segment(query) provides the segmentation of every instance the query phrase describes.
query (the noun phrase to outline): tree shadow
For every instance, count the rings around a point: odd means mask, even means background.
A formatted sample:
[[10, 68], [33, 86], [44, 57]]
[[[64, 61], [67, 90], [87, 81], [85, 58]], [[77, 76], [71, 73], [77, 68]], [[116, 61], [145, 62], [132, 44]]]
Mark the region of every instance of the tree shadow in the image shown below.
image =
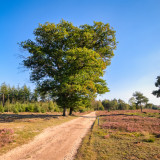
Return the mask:
[[45, 114], [0, 114], [0, 123], [13, 122], [16, 120], [30, 119], [39, 118], [48, 120], [52, 118], [60, 118], [58, 117], [63, 115], [59, 115]]

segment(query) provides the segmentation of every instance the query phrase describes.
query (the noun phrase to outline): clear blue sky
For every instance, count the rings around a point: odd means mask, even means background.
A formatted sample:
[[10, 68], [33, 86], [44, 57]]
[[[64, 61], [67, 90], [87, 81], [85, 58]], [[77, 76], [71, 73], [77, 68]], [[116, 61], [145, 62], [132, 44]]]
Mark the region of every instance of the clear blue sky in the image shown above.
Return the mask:
[[23, 54], [17, 43], [25, 40], [29, 38], [34, 40], [33, 31], [39, 23], [52, 22], [57, 23], [62, 19], [69, 21], [78, 26], [82, 24], [93, 24], [93, 21], [101, 21], [105, 23], [109, 23], [116, 31], [117, 42], [119, 41], [115, 55], [110, 66], [107, 69], [104, 78], [107, 81], [110, 92], [98, 97], [98, 99], [108, 99], [119, 98], [124, 99], [127, 103], [134, 91], [139, 91], [149, 98], [151, 103], [160, 104], [160, 100], [152, 95], [151, 92], [155, 89], [154, 84], [158, 75], [160, 75], [160, 0], [0, 0], [0, 84], [4, 82], [11, 85], [22, 85], [25, 83], [33, 89], [35, 85], [29, 81], [29, 72], [24, 70], [19, 64], [22, 59], [17, 55]]

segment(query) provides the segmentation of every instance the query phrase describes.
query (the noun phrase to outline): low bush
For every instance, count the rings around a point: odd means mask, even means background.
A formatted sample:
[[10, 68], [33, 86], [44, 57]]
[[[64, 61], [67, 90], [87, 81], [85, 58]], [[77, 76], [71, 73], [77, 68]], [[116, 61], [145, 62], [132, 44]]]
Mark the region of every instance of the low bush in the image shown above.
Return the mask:
[[155, 140], [155, 138], [147, 138], [149, 139], [145, 139], [142, 141], [147, 142], [154, 142]]
[[4, 112], [4, 108], [1, 104], [0, 106], [0, 112], [3, 113]]
[[0, 147], [1, 147], [9, 143], [13, 142], [13, 137], [14, 139], [13, 135], [14, 131], [11, 129], [7, 129], [3, 128], [5, 129], [0, 129]]
[[78, 110], [79, 110], [80, 113], [82, 113], [86, 111], [86, 108], [82, 106], [80, 106]]
[[34, 112], [39, 112], [37, 113], [41, 112], [41, 108], [36, 102], [34, 105]]
[[15, 114], [19, 113], [18, 108], [14, 107], [16, 108], [13, 108], [13, 113], [17, 113]]
[[160, 119], [158, 118], [145, 117], [139, 116], [130, 115], [116, 114], [112, 112], [112, 115], [110, 115], [110, 112], [107, 117], [102, 118], [104, 121], [103, 125], [102, 123], [102, 128], [111, 129], [116, 129], [121, 131], [134, 132], [139, 132], [144, 133], [142, 132], [147, 132], [151, 134], [158, 135], [160, 134]]
[[15, 113], [24, 112], [42, 112], [42, 113], [55, 111], [58, 112], [60, 111], [56, 103], [50, 102], [40, 102], [30, 103], [26, 103], [22, 104], [17, 102], [16, 104], [12, 104], [5, 106], [5, 112], [9, 112], [7, 111]]

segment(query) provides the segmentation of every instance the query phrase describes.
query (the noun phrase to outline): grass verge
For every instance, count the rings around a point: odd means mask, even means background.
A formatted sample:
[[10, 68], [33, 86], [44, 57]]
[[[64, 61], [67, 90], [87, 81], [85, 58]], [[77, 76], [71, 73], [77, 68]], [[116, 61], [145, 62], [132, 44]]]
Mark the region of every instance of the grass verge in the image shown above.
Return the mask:
[[[152, 134], [152, 132], [149, 132], [149, 129], [145, 131], [141, 130], [142, 131], [135, 131], [133, 128], [133, 131], [129, 130], [125, 130], [125, 128], [123, 128], [125, 123], [120, 121], [119, 122], [116, 120], [120, 120], [120, 118], [115, 118], [115, 116], [118, 117], [122, 116], [121, 120], [125, 120], [126, 115], [125, 114], [123, 115], [118, 112], [117, 113], [113, 112], [115, 114], [109, 113], [110, 116], [106, 117], [101, 117], [100, 120], [100, 124], [98, 127], [97, 121], [97, 119], [93, 128], [83, 140], [82, 144], [81, 145], [75, 158], [75, 160], [126, 160], [124, 159], [129, 160], [127, 159], [134, 160], [159, 160], [160, 158], [160, 138], [157, 138], [156, 135]], [[146, 119], [145, 117], [143, 123], [142, 123], [141, 117], [143, 116], [139, 115], [140, 121], [136, 118], [135, 124], [136, 123], [140, 126], [141, 122], [143, 125]], [[131, 120], [127, 118], [127, 124], [129, 125], [133, 124], [133, 118], [131, 115]], [[159, 118], [157, 118], [157, 122], [159, 122]], [[155, 126], [154, 122], [153, 120], [153, 126]], [[118, 125], [115, 127], [116, 122]], [[119, 125], [120, 122], [123, 125]], [[105, 124], [111, 124], [109, 125], [103, 125]], [[138, 116], [136, 113], [136, 117]]]

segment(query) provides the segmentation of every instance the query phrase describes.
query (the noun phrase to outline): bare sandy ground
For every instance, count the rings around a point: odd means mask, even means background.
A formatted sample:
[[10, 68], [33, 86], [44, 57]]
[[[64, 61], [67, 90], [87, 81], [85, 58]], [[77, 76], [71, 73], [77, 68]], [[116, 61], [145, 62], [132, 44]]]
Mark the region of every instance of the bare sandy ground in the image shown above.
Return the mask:
[[6, 154], [2, 156], [0, 156], [0, 160], [70, 160], [74, 159], [74, 157], [81, 142], [83, 137], [85, 136], [87, 132], [91, 127], [93, 123], [95, 120], [95, 112], [93, 112], [89, 114], [70, 121], [55, 127], [50, 127], [44, 130], [42, 133], [35, 137], [35, 139], [31, 142], [22, 146], [16, 148], [10, 151]]

